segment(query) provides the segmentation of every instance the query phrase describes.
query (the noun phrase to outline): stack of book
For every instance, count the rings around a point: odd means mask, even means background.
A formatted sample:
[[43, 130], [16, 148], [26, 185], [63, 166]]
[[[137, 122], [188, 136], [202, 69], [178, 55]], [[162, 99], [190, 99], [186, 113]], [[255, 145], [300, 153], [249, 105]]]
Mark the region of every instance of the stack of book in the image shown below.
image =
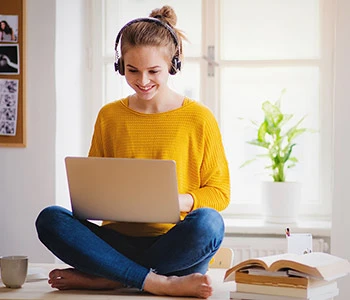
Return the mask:
[[288, 253], [251, 259], [242, 262], [234, 266], [226, 271], [224, 281], [236, 281], [236, 290], [230, 291], [230, 299], [261, 300], [327, 300], [337, 296], [339, 292], [336, 279], [345, 276], [350, 272], [350, 263], [345, 259], [330, 254], [318, 252], [313, 252], [306, 254], [300, 255]]

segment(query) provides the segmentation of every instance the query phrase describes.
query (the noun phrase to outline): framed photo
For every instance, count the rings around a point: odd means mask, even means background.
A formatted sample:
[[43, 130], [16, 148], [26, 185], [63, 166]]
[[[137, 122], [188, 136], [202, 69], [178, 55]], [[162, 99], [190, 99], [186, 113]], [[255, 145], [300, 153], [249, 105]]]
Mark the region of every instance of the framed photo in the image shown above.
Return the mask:
[[18, 42], [18, 15], [4, 15], [0, 14], [0, 42], [11, 42], [15, 43]]
[[14, 45], [6, 44], [0, 44], [0, 74], [18, 74], [20, 73], [19, 66], [19, 53], [18, 44]]
[[0, 79], [0, 135], [5, 136], [15, 136], [16, 134], [17, 117], [18, 105], [18, 80], [4, 79]]

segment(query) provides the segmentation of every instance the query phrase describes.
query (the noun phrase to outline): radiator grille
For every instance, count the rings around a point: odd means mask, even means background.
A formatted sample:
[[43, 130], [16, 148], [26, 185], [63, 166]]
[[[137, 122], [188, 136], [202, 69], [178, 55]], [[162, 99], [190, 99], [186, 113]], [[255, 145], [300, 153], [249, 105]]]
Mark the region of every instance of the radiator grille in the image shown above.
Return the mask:
[[[278, 254], [285, 253], [287, 248], [287, 243], [285, 238], [265, 238], [237, 237], [226, 237], [223, 242], [222, 246], [227, 247], [233, 249], [234, 255], [234, 265], [244, 260], [254, 257], [259, 257]], [[329, 244], [324, 239], [318, 238], [313, 238], [313, 252], [329, 252]]]

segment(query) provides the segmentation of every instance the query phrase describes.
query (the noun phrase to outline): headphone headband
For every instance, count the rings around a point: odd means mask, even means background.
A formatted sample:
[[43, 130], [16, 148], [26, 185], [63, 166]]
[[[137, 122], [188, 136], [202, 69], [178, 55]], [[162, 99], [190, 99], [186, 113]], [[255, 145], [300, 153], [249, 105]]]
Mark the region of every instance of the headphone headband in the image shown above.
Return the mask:
[[174, 42], [175, 46], [178, 47], [178, 40], [177, 36], [172, 27], [167, 24], [168, 23], [163, 22], [156, 18], [150, 17], [146, 17], [148, 18], [138, 18], [130, 21], [122, 27], [118, 34], [116, 38], [115, 45], [115, 49], [117, 52], [117, 47], [119, 43], [120, 39], [125, 28], [135, 23], [142, 22], [154, 23], [164, 27], [168, 30], [172, 37]]
[[171, 35], [174, 43], [177, 50], [175, 55], [172, 60], [172, 66], [170, 71], [169, 71], [172, 75], [176, 74], [177, 71], [181, 69], [181, 62], [179, 58], [180, 50], [178, 39], [176, 34], [172, 27], [170, 26], [166, 23], [156, 18], [150, 17], [146, 17], [148, 18], [138, 18], [130, 21], [122, 27], [117, 36], [115, 42], [115, 71], [119, 71], [120, 74], [123, 75], [125, 74], [124, 70], [123, 61], [119, 57], [117, 48], [123, 32], [125, 28], [135, 23], [142, 22], [154, 23], [163, 27], [166, 28]]

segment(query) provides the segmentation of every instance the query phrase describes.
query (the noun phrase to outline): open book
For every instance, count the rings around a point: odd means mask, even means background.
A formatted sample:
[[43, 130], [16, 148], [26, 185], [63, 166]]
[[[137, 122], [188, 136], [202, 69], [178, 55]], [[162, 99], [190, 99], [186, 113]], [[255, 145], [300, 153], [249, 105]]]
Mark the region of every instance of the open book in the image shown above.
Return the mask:
[[[238, 264], [227, 270], [224, 279], [225, 282], [235, 280], [235, 276], [236, 272], [246, 272], [247, 269], [263, 269], [271, 272], [284, 271], [290, 272], [289, 270], [300, 272], [295, 274], [297, 274], [301, 277], [306, 277], [310, 276], [317, 279], [329, 281], [345, 276], [350, 272], [350, 264], [348, 260], [327, 253], [319, 252], [312, 252], [312, 253], [300, 255], [288, 253], [257, 258], [249, 259]], [[266, 273], [263, 275], [267, 276]]]
[[312, 277], [306, 277], [292, 276], [269, 276], [268, 274], [256, 275], [251, 274], [244, 272], [235, 272], [235, 282], [240, 283], [260, 285], [279, 287], [287, 287], [300, 288], [305, 289], [314, 287], [328, 284], [330, 281], [315, 279]]

